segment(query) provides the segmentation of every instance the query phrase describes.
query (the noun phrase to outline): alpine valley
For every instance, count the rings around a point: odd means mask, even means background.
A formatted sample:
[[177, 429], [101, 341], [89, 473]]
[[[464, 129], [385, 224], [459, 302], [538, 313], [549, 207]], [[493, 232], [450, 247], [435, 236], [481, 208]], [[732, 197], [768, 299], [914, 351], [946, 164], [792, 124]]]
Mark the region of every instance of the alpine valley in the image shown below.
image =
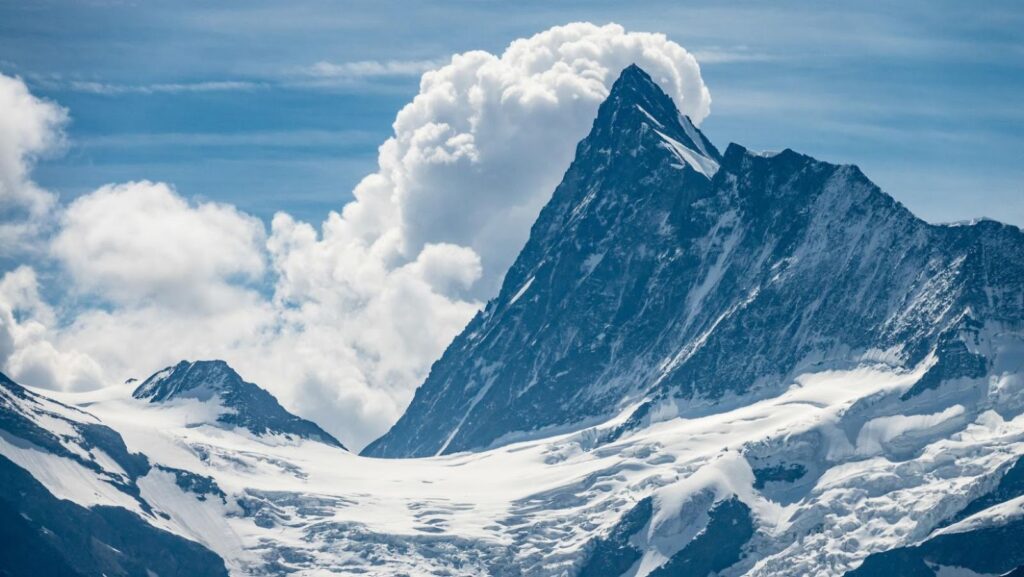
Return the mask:
[[828, 164], [790, 150], [761, 154], [732, 143], [720, 152], [644, 71], [633, 65], [622, 72], [499, 291], [437, 360], [400, 421], [357, 456], [318, 425], [289, 413], [273, 396], [220, 361], [181, 362], [142, 381], [85, 393], [38, 392], [0, 376], [0, 575], [140, 576], [331, 575], [554, 577], [775, 576], [975, 577], [1024, 573], [1024, 232], [991, 220], [951, 225], [926, 224], [881, 190], [854, 166]]

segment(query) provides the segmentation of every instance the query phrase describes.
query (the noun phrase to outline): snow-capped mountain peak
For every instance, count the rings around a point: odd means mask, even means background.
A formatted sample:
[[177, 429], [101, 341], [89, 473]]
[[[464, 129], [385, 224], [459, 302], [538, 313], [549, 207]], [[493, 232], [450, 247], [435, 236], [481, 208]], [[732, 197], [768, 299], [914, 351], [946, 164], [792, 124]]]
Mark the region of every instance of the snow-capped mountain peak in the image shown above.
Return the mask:
[[608, 97], [601, 107], [589, 140], [598, 141], [605, 140], [617, 143], [614, 150], [636, 154], [640, 153], [642, 148], [651, 144], [645, 137], [653, 133], [657, 137], [656, 144], [674, 154], [681, 168], [687, 166], [710, 179], [717, 170], [721, 160], [721, 154], [686, 115], [681, 114], [673, 101], [645, 71], [634, 64], [624, 69], [611, 89]]
[[494, 446], [608, 418], [633, 403], [642, 403], [622, 430], [636, 430], [657, 419], [700, 410], [729, 395], [770, 394], [807, 367], [846, 369], [871, 360], [909, 371], [934, 354], [938, 368], [907, 399], [942, 378], [982, 376], [994, 360], [969, 349], [977, 323], [1021, 323], [1024, 294], [1024, 234], [1010, 226], [943, 227], [926, 224], [875, 185], [856, 166], [828, 164], [788, 149], [767, 157], [732, 143], [723, 155], [677, 111], [671, 100], [644, 71], [630, 66], [616, 82], [567, 173], [533, 227], [528, 242], [506, 276], [502, 291], [448, 348], [393, 429], [363, 450], [371, 456], [421, 456]]
[[292, 435], [302, 438], [317, 440], [330, 445], [344, 448], [340, 442], [317, 425], [294, 415], [284, 409], [273, 395], [256, 385], [245, 381], [223, 360], [194, 361], [183, 361], [154, 373], [137, 387], [132, 394], [134, 398], [154, 403], [163, 403], [181, 399], [194, 399], [202, 402], [218, 404], [215, 424], [234, 427], [242, 427], [257, 435], [271, 434]]
[[131, 395], [138, 399], [144, 399], [154, 403], [177, 398], [197, 398], [201, 400], [207, 400], [220, 393], [231, 389], [241, 378], [227, 363], [221, 360], [200, 361], [192, 362], [183, 360], [177, 364], [158, 371], [141, 383]]

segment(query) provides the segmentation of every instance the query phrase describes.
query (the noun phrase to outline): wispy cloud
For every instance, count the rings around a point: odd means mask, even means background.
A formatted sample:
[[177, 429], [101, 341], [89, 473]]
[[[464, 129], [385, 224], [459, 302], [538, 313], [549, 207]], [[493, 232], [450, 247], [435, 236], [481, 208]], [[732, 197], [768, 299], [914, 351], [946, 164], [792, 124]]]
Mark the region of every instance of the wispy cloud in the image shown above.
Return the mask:
[[304, 74], [317, 78], [334, 79], [351, 79], [392, 76], [417, 76], [428, 70], [438, 67], [441, 63], [436, 60], [390, 60], [384, 61], [365, 60], [359, 61], [336, 63], [321, 61], [303, 70]]
[[266, 87], [266, 83], [247, 81], [206, 81], [190, 83], [122, 84], [76, 80], [70, 82], [65, 86], [72, 91], [108, 95], [133, 94], [171, 94], [182, 93], [205, 92], [249, 91]]
[[212, 80], [192, 82], [129, 84], [98, 81], [74, 80], [63, 81], [59, 78], [35, 78], [37, 84], [75, 92], [108, 95], [140, 94], [145, 95], [214, 92], [229, 92], [248, 91], [280, 87], [327, 87], [339, 84], [350, 84], [373, 79], [413, 77], [444, 64], [438, 60], [363, 60], [336, 63], [327, 61], [319, 61], [312, 65], [272, 74], [258, 80]]
[[72, 143], [79, 148], [104, 148], [181, 146], [198, 147], [221, 147], [234, 148], [248, 146], [287, 148], [334, 146], [372, 146], [380, 139], [380, 135], [372, 131], [356, 130], [286, 130], [284, 131], [255, 131], [232, 133], [212, 133], [208, 132], [190, 133], [177, 132], [165, 133], [134, 133], [91, 136], [77, 139]]
[[737, 46], [727, 47], [711, 46], [703, 49], [697, 49], [692, 52], [694, 56], [700, 64], [723, 64], [734, 63], [763, 62], [777, 60], [777, 56], [763, 52], [753, 50], [746, 46]]

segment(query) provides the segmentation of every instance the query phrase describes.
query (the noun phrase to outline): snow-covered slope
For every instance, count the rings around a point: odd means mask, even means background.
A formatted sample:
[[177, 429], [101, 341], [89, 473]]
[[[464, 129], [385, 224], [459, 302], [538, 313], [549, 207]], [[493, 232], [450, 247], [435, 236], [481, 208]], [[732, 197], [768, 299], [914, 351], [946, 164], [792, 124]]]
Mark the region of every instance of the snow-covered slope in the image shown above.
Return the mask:
[[[144, 577], [152, 575], [190, 577], [227, 575], [224, 561], [201, 544], [206, 537], [176, 523], [167, 511], [192, 509], [196, 484], [202, 476], [152, 463], [146, 455], [129, 450], [120, 435], [91, 414], [31, 392], [0, 374], [0, 565], [0, 574], [15, 576], [126, 575]], [[149, 498], [155, 492], [168, 497], [157, 503]]]
[[[935, 367], [933, 356], [911, 371], [895, 371], [883, 364], [802, 374], [778, 395], [757, 399], [730, 398], [698, 415], [664, 420], [607, 443], [608, 436], [625, 422], [629, 409], [607, 422], [575, 432], [474, 453], [405, 460], [363, 458], [323, 443], [193, 423], [189, 405], [153, 405], [130, 397], [128, 390], [61, 395], [62, 402], [83, 407], [121, 434], [130, 453], [144, 453], [155, 466], [137, 482], [141, 496], [156, 514], [149, 516], [114, 488], [70, 491], [64, 487], [71, 456], [24, 457], [11, 442], [0, 446], [2, 454], [27, 470], [55, 494], [89, 507], [100, 499], [132, 509], [152, 523], [202, 543], [226, 560], [234, 574], [507, 575], [649, 576], [709, 567], [723, 575], [843, 575], [869, 556], [949, 535], [975, 535], [1017, 525], [1024, 488], [1011, 474], [1024, 451], [1024, 379], [1011, 371], [992, 381], [956, 383], [916, 397], [914, 409], [905, 414], [901, 397]], [[1016, 554], [1017, 534], [987, 544], [1004, 552], [980, 566], [1006, 571], [1024, 563]], [[999, 348], [1019, 367], [1024, 355], [1024, 343], [995, 334], [982, 345], [989, 354]], [[86, 469], [73, 478], [75, 487], [104, 487], [103, 475]], [[176, 478], [175, 471], [191, 471], [191, 477]]]
[[[872, 185], [856, 168], [826, 164], [790, 151], [761, 156], [733, 144], [721, 155], [639, 68], [626, 69], [500, 292], [437, 363], [403, 420], [367, 453], [424, 456], [404, 459], [357, 456], [315, 434], [304, 434], [263, 401], [270, 396], [220, 363], [185, 363], [159, 372], [133, 391], [128, 385], [88, 393], [36, 394], [0, 378], [0, 538], [0, 567], [18, 576], [72, 570], [84, 575], [210, 574], [257, 575], [449, 575], [513, 577], [784, 576], [991, 576], [1024, 572], [1024, 247], [1020, 230], [990, 221], [955, 227], [927, 225]], [[20, 570], [35, 558], [64, 565]], [[176, 566], [157, 550], [183, 551]], [[77, 518], [78, 532], [56, 519]], [[100, 543], [80, 546], [83, 535]]]

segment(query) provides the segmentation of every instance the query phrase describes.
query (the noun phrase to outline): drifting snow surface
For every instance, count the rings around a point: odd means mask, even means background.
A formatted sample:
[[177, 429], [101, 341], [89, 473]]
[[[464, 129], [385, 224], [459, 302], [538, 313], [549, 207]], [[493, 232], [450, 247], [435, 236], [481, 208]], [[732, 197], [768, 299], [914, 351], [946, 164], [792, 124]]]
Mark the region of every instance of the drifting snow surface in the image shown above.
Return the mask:
[[[922, 540], [994, 480], [996, 474], [1024, 452], [1024, 415], [1007, 420], [985, 407], [985, 383], [958, 391], [981, 390], [981, 400], [966, 393], [923, 395], [914, 415], [898, 415], [899, 397], [925, 373], [933, 359], [909, 373], [873, 365], [801, 375], [787, 390], [745, 404], [723, 400], [700, 415], [661, 410], [664, 420], [612, 442], [603, 442], [629, 411], [597, 427], [477, 453], [402, 460], [364, 458], [319, 442], [253, 434], [201, 424], [207, 408], [193, 398], [158, 406], [108, 392], [58, 395], [64, 403], [80, 405], [122, 434], [130, 451], [145, 453], [153, 464], [211, 476], [226, 498], [183, 491], [170, 474], [156, 467], [138, 483], [145, 502], [171, 518], [145, 517], [154, 524], [200, 542], [224, 557], [234, 575], [295, 571], [296, 576], [361, 573], [373, 575], [571, 575], [580, 568], [591, 540], [605, 535], [638, 501], [653, 496], [652, 518], [632, 540], [643, 554], [625, 575], [643, 577], [659, 567], [705, 529], [709, 515], [681, 513], [736, 497], [750, 509], [757, 531], [744, 548], [747, 555], [723, 575], [842, 575], [871, 553]], [[86, 468], [69, 475], [64, 457], [26, 458], [22, 449], [3, 441], [0, 452], [28, 470], [57, 495], [87, 505], [112, 502], [111, 496], [92, 489], [99, 481]], [[1000, 522], [1019, 513], [1022, 503], [1012, 501], [975, 515], [944, 531]], [[767, 482], [754, 489], [759, 469], [796, 465], [806, 472], [796, 480]], [[1000, 398], [1020, 379], [1002, 379]], [[69, 491], [67, 478], [82, 488]]]

